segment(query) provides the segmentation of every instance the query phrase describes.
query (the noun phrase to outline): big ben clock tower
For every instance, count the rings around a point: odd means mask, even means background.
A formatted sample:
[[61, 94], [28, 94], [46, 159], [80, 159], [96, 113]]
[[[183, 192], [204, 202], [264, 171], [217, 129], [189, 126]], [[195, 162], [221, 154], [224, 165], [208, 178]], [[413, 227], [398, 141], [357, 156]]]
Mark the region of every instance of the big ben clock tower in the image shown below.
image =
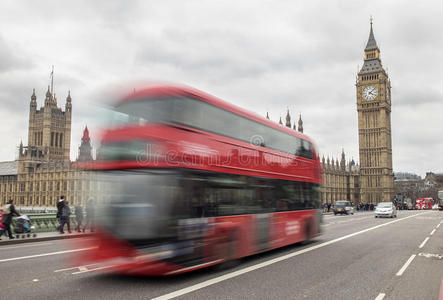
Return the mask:
[[364, 51], [364, 63], [358, 74], [356, 84], [359, 140], [360, 180], [361, 199], [363, 203], [369, 203], [388, 202], [392, 201], [394, 193], [394, 179], [392, 165], [391, 122], [391, 87], [388, 75], [383, 68], [380, 58], [380, 51], [374, 37], [371, 19], [370, 28], [370, 33], [368, 41]]

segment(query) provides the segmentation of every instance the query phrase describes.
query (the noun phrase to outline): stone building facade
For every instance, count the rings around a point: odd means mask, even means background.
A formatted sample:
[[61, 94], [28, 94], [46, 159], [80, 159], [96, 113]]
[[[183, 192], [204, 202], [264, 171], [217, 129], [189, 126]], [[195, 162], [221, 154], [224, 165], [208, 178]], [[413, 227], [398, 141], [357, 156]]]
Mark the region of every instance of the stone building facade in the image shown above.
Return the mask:
[[333, 203], [338, 200], [346, 200], [350, 201], [354, 204], [358, 204], [360, 201], [360, 185], [359, 187], [360, 173], [359, 167], [353, 160], [346, 162], [344, 150], [342, 152], [340, 161], [334, 159], [330, 160], [328, 156], [327, 160], [323, 157], [321, 162], [322, 168], [323, 185], [321, 192], [321, 197], [322, 203]]
[[[58, 106], [56, 97], [48, 88], [43, 106], [37, 110], [37, 97], [34, 90], [31, 97], [30, 105], [28, 135], [28, 145], [24, 146], [20, 143], [18, 154], [18, 161], [0, 162], [0, 202], [5, 203], [11, 199], [19, 206], [54, 206], [62, 194], [71, 204], [84, 203], [98, 188], [95, 182], [89, 179], [90, 175], [76, 167], [76, 163], [70, 161], [70, 143], [71, 133], [72, 99], [69, 92], [65, 104], [65, 110]], [[92, 157], [88, 131], [85, 127], [79, 158], [85, 160]]]
[[[338, 159], [322, 158], [321, 163], [321, 171], [323, 182], [320, 193], [322, 203], [333, 203], [338, 200], [348, 200], [355, 204], [360, 203], [360, 187], [359, 183], [360, 177], [360, 170], [358, 164], [355, 163], [354, 160], [346, 161], [345, 154], [342, 149], [341, 160], [339, 161]], [[303, 121], [300, 113], [297, 128], [295, 120], [292, 124], [289, 109], [286, 114], [285, 123], [284, 125], [281, 116], [278, 123], [282, 126], [285, 126], [293, 129], [303, 133]], [[265, 118], [269, 119], [269, 113], [267, 113]]]

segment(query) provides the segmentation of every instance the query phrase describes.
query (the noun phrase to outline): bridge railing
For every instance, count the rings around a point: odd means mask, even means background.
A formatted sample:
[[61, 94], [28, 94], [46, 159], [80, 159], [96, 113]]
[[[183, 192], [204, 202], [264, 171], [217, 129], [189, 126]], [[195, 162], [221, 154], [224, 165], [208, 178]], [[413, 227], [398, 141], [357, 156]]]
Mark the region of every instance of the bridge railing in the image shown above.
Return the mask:
[[[57, 227], [59, 224], [59, 219], [56, 218], [56, 213], [41, 213], [37, 214], [33, 213], [23, 213], [21, 214], [26, 214], [30, 218], [32, 227], [33, 225], [35, 229], [31, 231], [36, 233], [43, 232], [53, 232], [57, 231]], [[71, 230], [73, 231], [77, 224], [75, 220], [75, 215], [71, 215], [70, 218]], [[12, 231], [14, 231], [16, 220], [16, 218], [13, 218], [11, 226]]]

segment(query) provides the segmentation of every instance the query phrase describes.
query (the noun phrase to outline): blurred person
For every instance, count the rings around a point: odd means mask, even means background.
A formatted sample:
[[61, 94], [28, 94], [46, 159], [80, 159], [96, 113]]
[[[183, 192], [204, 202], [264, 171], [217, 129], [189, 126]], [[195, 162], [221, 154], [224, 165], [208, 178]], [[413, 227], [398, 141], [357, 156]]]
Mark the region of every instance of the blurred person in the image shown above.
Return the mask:
[[2, 234], [3, 236], [5, 226], [4, 226], [3, 222], [4, 216], [3, 208], [0, 208], [1, 209], [0, 212], [0, 241], [1, 239]]
[[76, 224], [77, 225], [75, 229], [77, 232], [81, 232], [83, 219], [83, 206], [79, 204], [75, 206], [75, 210]]
[[13, 203], [13, 201], [11, 198], [4, 207], [3, 212], [4, 213], [3, 220], [4, 231], [8, 233], [9, 239], [14, 239], [13, 235], [12, 234], [10, 226], [12, 221], [13, 216], [19, 216], [21, 215], [17, 212]]
[[61, 221], [62, 209], [64, 205], [65, 197], [63, 194], [57, 202], [57, 213], [56, 217], [59, 221], [59, 226], [58, 224], [57, 230], [60, 230], [61, 225]]
[[89, 226], [91, 232], [94, 232], [94, 218], [95, 210], [92, 198], [91, 198], [87, 201], [86, 206], [86, 215], [85, 224], [83, 228], [83, 232], [85, 232], [87, 227]]
[[64, 225], [67, 224], [67, 228], [69, 233], [71, 233], [70, 224], [70, 218], [71, 212], [68, 203], [68, 201], [63, 201], [64, 205], [63, 205], [61, 214], [60, 219], [61, 220], [60, 227], [60, 233], [63, 234], [64, 234]]

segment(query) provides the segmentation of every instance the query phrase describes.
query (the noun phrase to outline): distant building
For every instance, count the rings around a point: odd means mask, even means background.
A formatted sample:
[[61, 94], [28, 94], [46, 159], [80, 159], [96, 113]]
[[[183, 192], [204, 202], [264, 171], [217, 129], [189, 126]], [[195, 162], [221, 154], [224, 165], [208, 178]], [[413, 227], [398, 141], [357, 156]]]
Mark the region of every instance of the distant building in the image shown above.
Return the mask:
[[360, 178], [360, 170], [358, 165], [352, 160], [346, 163], [344, 150], [342, 152], [342, 156], [340, 162], [337, 160], [327, 158], [327, 160], [323, 157], [321, 162], [322, 170], [323, 184], [321, 192], [321, 197], [322, 203], [333, 203], [338, 200], [346, 200], [350, 201], [354, 204], [358, 204], [360, 201], [360, 186], [359, 182]]
[[422, 197], [431, 197], [437, 200], [437, 193], [439, 190], [443, 190], [443, 173], [437, 173], [427, 172], [424, 179], [414, 174], [406, 173], [409, 174], [406, 179], [404, 176], [399, 176], [396, 172], [395, 187], [395, 192], [397, 196], [400, 195], [409, 198], [414, 199]]
[[[54, 206], [62, 194], [73, 204], [84, 202], [97, 187], [82, 170], [75, 167], [75, 163], [70, 161], [71, 120], [72, 114], [72, 99], [69, 91], [65, 104], [65, 111], [58, 106], [56, 97], [48, 87], [44, 103], [41, 108], [37, 109], [37, 97], [34, 89], [31, 97], [28, 130], [28, 143], [27, 147], [20, 143], [17, 161], [0, 162], [0, 202], [5, 203], [13, 198], [17, 206]], [[90, 143], [89, 133], [86, 127], [79, 150], [79, 160], [87, 160], [92, 159], [92, 150]]]
[[81, 144], [79, 147], [79, 155], [77, 161], [84, 162], [91, 161], [93, 160], [92, 153], [92, 147], [90, 142], [89, 131], [87, 127], [87, 125], [84, 130], [83, 135], [81, 140]]

